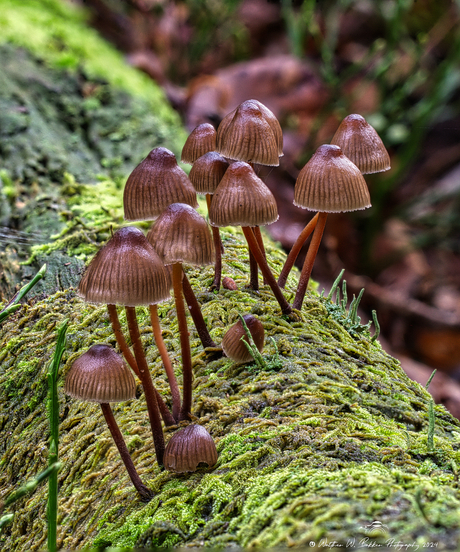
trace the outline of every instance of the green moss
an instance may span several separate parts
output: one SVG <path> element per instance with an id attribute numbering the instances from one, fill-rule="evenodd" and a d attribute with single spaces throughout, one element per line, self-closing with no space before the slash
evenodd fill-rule
<path id="1" fill-rule="evenodd" d="M 342 540 L 370 537 L 367 527 L 375 518 L 387 525 L 390 536 L 407 541 L 440 541 L 443 534 L 453 541 L 458 538 L 460 505 L 456 467 L 460 462 L 460 424 L 441 407 L 436 407 L 435 450 L 427 448 L 429 393 L 405 375 L 398 362 L 386 355 L 379 344 L 360 334 L 351 334 L 327 313 L 323 300 L 309 293 L 299 322 L 291 322 L 282 317 L 269 289 L 263 285 L 259 294 L 243 290 L 247 280 L 246 265 L 234 269 L 227 262 L 245 254 L 239 232 L 225 236 L 224 268 L 238 284 L 238 291 L 206 292 L 212 280 L 212 268 L 188 270 L 213 336 L 217 341 L 238 316 L 254 309 L 277 346 L 281 363 L 279 370 L 254 370 L 253 365 L 237 365 L 228 360 L 207 358 L 191 323 L 191 340 L 194 369 L 194 415 L 215 437 L 220 458 L 213 470 L 199 469 L 195 474 L 177 475 L 160 471 L 155 463 L 144 399 L 115 406 L 115 412 L 142 478 L 157 494 L 148 506 L 138 502 L 97 407 L 70 400 L 60 390 L 61 424 L 60 518 L 62 545 L 72 549 L 91 544 L 113 546 L 234 545 L 264 548 L 279 545 L 299 545 L 324 538 Z M 47 393 L 43 369 L 54 348 L 54 329 L 65 317 L 70 319 L 63 377 L 75 358 L 95 342 L 115 343 L 105 308 L 83 303 L 69 290 L 25 306 L 1 328 L 0 379 L 1 395 L 10 397 L 1 404 L 2 434 L 6 435 L 0 461 L 6 468 L 0 476 L 0 487 L 4 492 L 42 469 L 46 462 L 47 421 L 43 401 Z M 19 502 L 12 527 L 2 537 L 4 545 L 10 550 L 36 549 L 44 532 L 45 488 L 37 490 L 32 500 Z M 147 309 L 138 308 L 141 331 L 155 385 L 169 402 L 168 386 L 151 334 Z M 165 342 L 180 379 L 180 350 L 174 306 L 170 301 L 159 306 Z M 284 256 L 268 243 L 270 262 L 278 270 Z M 269 341 L 262 355 L 268 360 L 276 351 Z M 371 534 L 376 543 L 382 543 L 387 535 Z M 120 311 L 121 325 L 127 324 L 124 314 Z M 285 295 L 294 294 L 289 285 Z"/>

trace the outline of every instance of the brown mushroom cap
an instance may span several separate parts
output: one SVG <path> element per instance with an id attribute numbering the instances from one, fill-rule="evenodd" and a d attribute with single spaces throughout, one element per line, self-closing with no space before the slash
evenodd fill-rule
<path id="1" fill-rule="evenodd" d="M 367 208 L 371 206 L 369 192 L 365 181 L 360 171 L 343 153 L 339 146 L 333 145 L 321 145 L 300 172 L 295 185 L 294 205 L 311 210 L 323 212 L 341 212 L 358 210 Z"/>
<path id="2" fill-rule="evenodd" d="M 250 165 L 244 162 L 237 162 L 230 165 L 214 193 L 209 215 L 210 224 L 217 227 L 230 226 L 259 226 L 274 223 L 278 218 L 278 211 L 276 201 L 270 190 L 256 174 Z"/>
<path id="3" fill-rule="evenodd" d="M 66 377 L 64 388 L 65 393 L 77 399 L 93 402 L 102 403 L 121 402 L 135 398 L 136 384 L 133 376 L 121 357 L 110 346 L 103 344 L 92 345 L 88 351 L 76 359 Z"/>
<path id="4" fill-rule="evenodd" d="M 96 255 L 87 268 L 80 282 L 77 293 L 88 302 L 132 306 L 152 304 L 156 304 L 169 298 L 169 279 L 163 262 L 140 230 L 133 227 L 126 227 L 118 230 L 108 242 Z"/>
<path id="5" fill-rule="evenodd" d="M 222 345 L 223 350 L 227 357 L 239 363 L 243 363 L 250 362 L 253 358 L 244 342 L 249 343 L 247 337 L 246 332 L 240 319 L 224 334 Z M 243 317 L 254 342 L 260 353 L 263 349 L 264 345 L 264 329 L 262 324 L 259 319 L 250 314 Z"/>
<path id="6" fill-rule="evenodd" d="M 165 209 L 147 234 L 147 239 L 153 245 L 165 264 L 181 263 L 200 266 L 213 264 L 215 260 L 215 254 L 214 245 L 210 229 L 204 218 L 194 209 L 187 204 L 175 203 Z"/>
<path id="7" fill-rule="evenodd" d="M 229 165 L 227 160 L 217 152 L 211 151 L 198 158 L 193 164 L 189 177 L 197 193 L 204 194 L 213 194 L 224 175 Z"/>
<path id="8" fill-rule="evenodd" d="M 211 468 L 217 461 L 217 451 L 212 437 L 204 427 L 196 424 L 192 424 L 174 433 L 166 447 L 163 461 L 166 469 L 177 473 L 194 472 L 200 463 L 205 463 Z"/>
<path id="9" fill-rule="evenodd" d="M 351 114 L 344 119 L 337 130 L 330 144 L 339 145 L 343 152 L 360 170 L 364 174 L 380 172 L 390 169 L 390 160 L 389 155 L 381 139 L 373 127 L 359 114 Z"/>
<path id="10" fill-rule="evenodd" d="M 173 153 L 167 149 L 162 147 L 153 149 L 145 159 L 133 170 L 126 183 L 123 200 L 124 206 L 124 220 L 152 220 L 158 217 L 169 204 L 179 202 L 185 203 L 194 207 L 198 206 L 195 191 L 184 171 L 179 167 Z"/>
<path id="11" fill-rule="evenodd" d="M 227 158 L 270 166 L 279 166 L 280 147 L 282 151 L 282 144 L 277 128 L 275 133 L 272 127 L 274 123 L 273 119 L 267 120 L 267 111 L 274 116 L 267 108 L 262 109 L 256 100 L 249 100 L 244 102 L 222 120 L 217 131 L 217 151 Z"/>
<path id="12" fill-rule="evenodd" d="M 210 123 L 204 123 L 197 126 L 191 133 L 187 139 L 182 150 L 181 159 L 183 163 L 193 164 L 197 159 L 206 153 L 215 150 L 216 146 L 216 130 Z"/>

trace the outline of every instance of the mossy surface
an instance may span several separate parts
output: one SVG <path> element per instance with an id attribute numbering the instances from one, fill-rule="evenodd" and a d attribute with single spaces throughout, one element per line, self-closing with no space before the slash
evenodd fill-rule
<path id="1" fill-rule="evenodd" d="M 143 394 L 139 386 L 139 399 L 113 408 L 143 480 L 157 493 L 149 505 L 141 504 L 123 468 L 97 405 L 86 405 L 64 396 L 61 383 L 73 360 L 93 343 L 104 342 L 116 346 L 105 308 L 83 303 L 71 289 L 25 305 L 5 324 L 1 332 L 0 375 L 1 397 L 0 425 L 2 430 L 0 490 L 3 495 L 46 466 L 48 425 L 46 414 L 46 366 L 53 352 L 57 325 L 67 317 L 70 321 L 60 384 L 60 457 L 65 465 L 59 475 L 59 543 L 70 550 L 91 544 L 100 546 L 205 545 L 263 547 L 307 544 L 324 538 L 344 543 L 349 539 L 369 538 L 382 545 L 389 537 L 416 543 L 437 542 L 439 550 L 458 542 L 460 503 L 456 468 L 460 461 L 460 424 L 441 405 L 436 407 L 434 450 L 427 447 L 429 393 L 405 375 L 399 364 L 366 336 L 353 337 L 327 313 L 326 303 L 313 293 L 308 296 L 299 321 L 283 318 L 269 288 L 263 287 L 259 293 L 245 291 L 247 252 L 238 233 L 224 233 L 224 273 L 237 281 L 239 291 L 206 292 L 212 280 L 212 270 L 189 270 L 189 278 L 197 291 L 212 338 L 219 343 L 225 330 L 238 319 L 238 313 L 256 313 L 263 323 L 268 340 L 264 353 L 268 370 L 259 370 L 254 364 L 238 365 L 225 358 L 214 360 L 203 351 L 190 319 L 194 373 L 194 417 L 212 433 L 220 455 L 217 466 L 184 476 L 160 471 L 155 461 Z M 39 550 L 45 542 L 46 485 L 16 505 L 14 522 L 1 536 L 7 550 Z M 139 308 L 142 336 L 155 384 L 169 403 L 168 387 L 153 340 L 146 309 Z M 171 301 L 158 306 L 164 337 L 177 374 L 180 379 L 180 350 L 174 306 Z M 279 271 L 283 255 L 270 245 L 268 251 L 274 271 Z M 375 519 L 387 526 L 386 531 L 366 528 Z M 291 277 L 286 294 L 291 297 L 295 277 Z"/>
<path id="2" fill-rule="evenodd" d="M 151 149 L 160 145 L 179 153 L 185 138 L 178 116 L 167 103 L 161 90 L 146 76 L 125 64 L 121 55 L 84 24 L 85 13 L 73 4 L 56 0 L 0 0 L 0 242 L 6 246 L 0 254 L 2 269 L 0 291 L 7 297 L 37 270 L 42 259 L 25 266 L 21 264 L 29 257 L 32 245 L 48 244 L 51 236 L 78 224 L 78 214 L 91 209 L 84 206 L 87 199 L 99 210 L 98 217 L 109 214 L 114 198 L 119 206 L 119 197 L 126 177 Z M 82 264 L 63 255 L 61 263 L 58 252 L 48 261 L 54 275 L 52 292 L 66 288 L 70 283 L 58 268 L 60 264 L 71 263 L 74 272 L 78 272 Z M 82 191 L 81 186 L 71 187 L 72 177 L 82 184 L 93 186 L 92 192 L 86 187 L 86 197 L 77 197 Z M 85 227 L 82 236 L 88 245 L 94 240 Z M 103 202 L 107 211 L 99 211 Z"/>

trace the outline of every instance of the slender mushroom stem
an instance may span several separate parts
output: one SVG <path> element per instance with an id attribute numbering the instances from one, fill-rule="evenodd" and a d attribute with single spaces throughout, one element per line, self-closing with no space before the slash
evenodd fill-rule
<path id="1" fill-rule="evenodd" d="M 155 341 L 161 357 L 167 375 L 172 397 L 172 415 L 175 421 L 178 422 L 181 403 L 180 391 L 178 385 L 170 359 L 163 339 L 159 320 L 158 316 L 157 305 L 155 304 L 150 305 L 150 314 L 152 327 Z"/>
<path id="2" fill-rule="evenodd" d="M 182 280 L 182 287 L 184 296 L 188 306 L 189 311 L 191 315 L 202 344 L 205 349 L 209 347 L 214 348 L 218 347 L 212 339 L 206 326 L 201 310 L 200 306 L 197 300 L 190 283 L 184 271 L 183 273 Z"/>
<path id="3" fill-rule="evenodd" d="M 288 277 L 291 270 L 299 254 L 302 247 L 316 226 L 319 216 L 318 212 L 309 222 L 305 227 L 298 237 L 296 241 L 293 245 L 286 260 L 278 279 L 278 285 L 282 288 L 284 288 Z"/>
<path id="4" fill-rule="evenodd" d="M 118 316 L 117 310 L 115 305 L 107 305 L 109 315 L 114 333 L 119 347 L 125 359 L 138 378 L 142 381 L 137 364 L 136 360 L 127 343 L 123 334 Z M 166 426 L 171 426 L 176 424 L 176 421 L 156 389 L 154 389 L 159 409 L 164 422 Z"/>
<path id="5" fill-rule="evenodd" d="M 261 251 L 265 259 L 266 259 L 266 254 L 263 239 L 260 228 L 259 226 L 253 226 L 252 229 L 256 238 L 259 248 Z M 264 286 L 268 283 L 264 275 L 263 280 Z"/>
<path id="6" fill-rule="evenodd" d="M 109 403 L 100 403 L 101 408 L 110 431 L 129 476 L 134 486 L 138 492 L 143 502 L 148 502 L 153 498 L 154 494 L 149 488 L 144 485 L 135 467 L 123 437 L 116 421 Z"/>
<path id="7" fill-rule="evenodd" d="M 211 227 L 212 231 L 216 257 L 215 264 L 215 272 L 214 279 L 209 291 L 219 290 L 221 285 L 222 263 L 222 259 L 223 247 L 222 242 L 220 236 L 220 232 L 218 227 Z M 211 205 L 212 198 L 212 194 L 206 194 L 207 207 L 209 212 Z"/>
<path id="8" fill-rule="evenodd" d="M 304 263 L 299 280 L 297 292 L 293 304 L 293 308 L 301 310 L 304 298 L 313 266 L 319 247 L 326 222 L 328 213 L 320 212 L 318 219 L 306 257 Z"/>
<path id="9" fill-rule="evenodd" d="M 182 359 L 183 381 L 183 398 L 182 405 L 179 417 L 180 420 L 190 420 L 190 414 L 192 402 L 192 373 L 191 354 L 185 308 L 182 292 L 182 278 L 183 272 L 181 263 L 173 263 L 173 285 L 177 316 L 180 335 Z"/>
<path id="10" fill-rule="evenodd" d="M 144 389 L 154 443 L 157 461 L 160 466 L 162 466 L 165 447 L 158 404 L 155 391 L 147 363 L 139 332 L 136 315 L 135 308 L 126 306 L 127 321 L 136 360 L 139 370 L 139 375 Z"/>
<path id="11" fill-rule="evenodd" d="M 117 343 L 124 357 L 131 368 L 136 375 L 140 378 L 139 370 L 135 359 L 127 343 L 123 334 L 117 311 L 116 306 L 112 304 L 108 304 L 107 307 L 110 319 Z"/>
<path id="12" fill-rule="evenodd" d="M 249 255 L 250 275 L 250 279 L 249 283 L 247 287 L 255 291 L 259 291 L 258 274 L 258 265 L 253 253 L 249 248 Z M 252 233 L 252 228 L 248 227 L 250 232 Z"/>
<path id="13" fill-rule="evenodd" d="M 250 252 L 251 250 L 263 274 L 271 288 L 280 306 L 283 314 L 287 315 L 291 313 L 292 309 L 283 295 L 259 247 L 256 239 L 250 227 L 241 227 L 246 238 Z"/>

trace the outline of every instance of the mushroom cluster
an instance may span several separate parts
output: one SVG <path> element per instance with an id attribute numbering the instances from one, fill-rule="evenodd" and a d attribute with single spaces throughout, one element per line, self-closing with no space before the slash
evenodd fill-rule
<path id="1" fill-rule="evenodd" d="M 301 171 L 296 182 L 294 205 L 317 212 L 295 243 L 278 278 L 274 276 L 267 261 L 260 227 L 278 220 L 276 199 L 254 170 L 254 164 L 277 166 L 283 153 L 283 138 L 280 125 L 272 112 L 257 100 L 247 100 L 225 117 L 216 131 L 210 124 L 200 125 L 189 136 L 182 152 L 182 161 L 192 165 L 190 179 L 179 166 L 173 153 L 164 148 L 156 148 L 136 167 L 128 178 L 124 192 L 125 219 L 129 221 L 155 220 L 146 237 L 140 229 L 130 226 L 119 229 L 91 261 L 80 282 L 78 293 L 86 301 L 106 304 L 118 346 L 128 365 L 141 382 L 147 406 L 157 461 L 167 469 L 178 472 L 194 471 L 201 463 L 212 467 L 217 461 L 217 452 L 212 438 L 203 426 L 192 424 L 175 432 L 165 450 L 162 422 L 173 429 L 192 420 L 192 363 L 186 312 L 188 308 L 205 351 L 219 350 L 210 335 L 194 292 L 186 275 L 186 267 L 214 264 L 215 268 L 211 290 L 218 294 L 221 284 L 223 246 L 219 232 L 220 227 L 241 226 L 249 248 L 250 289 L 258 290 L 258 268 L 278 301 L 282 313 L 289 316 L 293 309 L 301 309 L 328 214 L 370 207 L 370 196 L 362 173 L 388 170 L 389 156 L 375 131 L 360 115 L 351 115 L 342 122 L 330 145 L 321 146 Z M 95 345 L 75 362 L 67 376 L 65 387 L 67 393 L 79 399 L 99 402 L 129 475 L 143 500 L 148 499 L 151 493 L 138 476 L 108 403 L 133 398 L 135 385 L 132 373 L 121 358 L 108 345 Z M 220 352 L 239 363 L 249 362 L 263 350 L 264 330 L 262 321 L 251 315 L 246 315 L 225 334 Z M 153 333 L 170 388 L 170 401 L 164 399 L 153 384 L 136 317 L 136 306 L 148 306 Z M 181 344 L 182 386 L 178 381 L 162 337 L 157 304 L 169 298 L 173 288 Z M 288 303 L 282 290 L 301 247 L 312 233 L 312 237 L 293 304 Z M 206 194 L 210 226 L 196 210 L 196 193 Z M 132 352 L 124 335 L 118 315 L 119 307 L 125 307 Z"/>

